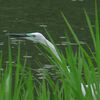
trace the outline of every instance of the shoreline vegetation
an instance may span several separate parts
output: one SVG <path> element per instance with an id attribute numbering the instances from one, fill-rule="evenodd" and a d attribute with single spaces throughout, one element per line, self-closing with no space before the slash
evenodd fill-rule
<path id="1" fill-rule="evenodd" d="M 41 81 L 34 76 L 33 75 L 31 66 L 23 66 L 26 64 L 22 64 L 20 58 L 20 43 L 18 47 L 18 52 L 16 61 L 16 68 L 13 75 L 13 71 L 14 67 L 13 69 L 12 60 L 13 62 L 10 44 L 10 41 L 8 41 L 9 54 L 8 57 L 8 66 L 3 72 L 4 66 L 2 66 L 3 59 L 2 58 L 3 53 L 1 51 L 0 54 L 0 100 L 99 100 L 100 98 L 100 77 L 99 79 L 100 73 L 100 37 L 99 18 L 97 5 L 97 1 L 95 0 L 95 30 L 92 26 L 92 24 L 88 14 L 87 13 L 85 9 L 84 11 L 85 15 L 87 24 L 89 29 L 92 41 L 93 41 L 94 50 L 93 52 L 89 46 L 87 46 L 89 53 L 86 50 L 80 43 L 80 42 L 73 29 L 66 18 L 62 12 L 61 11 L 61 16 L 62 16 L 66 24 L 78 45 L 78 48 L 76 52 L 74 52 L 71 45 L 65 48 L 66 52 L 66 56 L 62 54 L 62 52 L 57 49 L 57 53 L 58 53 L 61 60 L 61 61 L 58 60 L 53 53 L 48 49 L 44 47 L 43 48 L 47 50 L 53 58 L 52 60 L 49 56 L 50 55 L 45 54 L 49 60 L 49 61 L 51 65 L 55 65 L 55 69 L 54 74 L 58 75 L 56 80 L 54 80 L 48 72 L 44 70 L 42 74 L 45 78 L 44 77 Z M 86 94 L 84 96 L 81 89 L 81 84 L 82 82 L 85 90 L 86 90 Z M 52 39 L 46 29 L 45 30 L 52 43 L 54 43 Z M 66 66 L 70 66 L 70 73 L 67 69 L 66 71 Z M 24 67 L 28 67 L 26 72 L 24 68 Z M 42 69 L 44 67 L 40 65 Z"/>

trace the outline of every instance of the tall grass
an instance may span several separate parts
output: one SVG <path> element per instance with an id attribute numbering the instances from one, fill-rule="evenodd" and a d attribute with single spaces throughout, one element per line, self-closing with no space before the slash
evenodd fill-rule
<path id="1" fill-rule="evenodd" d="M 63 53 L 56 48 L 58 53 L 61 60 L 57 59 L 57 58 L 50 49 L 48 49 L 44 47 L 51 55 L 53 59 L 52 59 L 48 57 L 50 56 L 46 55 L 48 58 L 51 64 L 54 64 L 56 68 L 55 69 L 55 75 L 58 77 L 55 81 L 48 72 L 44 72 L 45 79 L 42 79 L 42 81 L 40 81 L 33 76 L 32 72 L 30 67 L 26 74 L 27 77 L 24 76 L 23 65 L 26 65 L 20 62 L 20 45 L 19 43 L 17 58 L 17 62 L 15 66 L 16 66 L 15 73 L 13 73 L 13 70 L 11 48 L 9 44 L 9 51 L 8 59 L 9 63 L 7 68 L 4 70 L 3 75 L 1 69 L 0 71 L 0 100 L 99 100 L 100 98 L 100 77 L 99 79 L 100 73 L 100 45 L 100 40 L 99 25 L 98 14 L 97 5 L 95 2 L 95 32 L 93 29 L 89 16 L 85 10 L 84 11 L 86 19 L 86 21 L 90 31 L 91 38 L 93 41 L 94 50 L 95 54 L 92 52 L 91 48 L 87 47 L 89 49 L 90 53 L 87 52 L 85 48 L 81 45 L 79 40 L 75 33 L 75 32 L 62 12 L 61 13 L 62 16 L 66 24 L 73 36 L 75 40 L 78 45 L 78 48 L 76 52 L 75 53 L 70 45 L 69 46 L 65 48 L 66 52 L 66 54 L 64 57 Z M 0 57 L 0 69 L 4 68 L 3 64 L 2 63 L 2 58 L 3 54 L 1 52 Z M 86 91 L 86 94 L 84 95 L 83 96 L 82 87 L 82 83 Z M 70 68 L 70 71 L 68 71 L 67 67 Z M 45 28 L 47 34 L 50 36 Z M 94 59 L 91 58 L 91 54 L 92 55 Z M 94 70 L 97 69 L 97 71 Z M 53 42 L 52 38 L 51 39 Z M 91 88 L 92 86 L 92 90 Z"/>

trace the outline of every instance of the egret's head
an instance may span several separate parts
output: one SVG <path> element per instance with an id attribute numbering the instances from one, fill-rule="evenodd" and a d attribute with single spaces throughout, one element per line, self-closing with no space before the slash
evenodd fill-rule
<path id="1" fill-rule="evenodd" d="M 46 39 L 42 34 L 38 32 L 34 32 L 34 33 L 20 34 L 12 34 L 9 36 L 18 37 L 16 38 L 21 38 L 32 41 L 35 43 L 47 44 L 46 43 Z"/>
<path id="2" fill-rule="evenodd" d="M 47 41 L 45 41 L 46 39 L 41 33 L 37 32 L 34 33 L 29 33 L 25 35 L 27 35 L 26 39 L 29 40 L 33 41 L 35 43 L 42 43 L 45 44 L 43 43 Z"/>

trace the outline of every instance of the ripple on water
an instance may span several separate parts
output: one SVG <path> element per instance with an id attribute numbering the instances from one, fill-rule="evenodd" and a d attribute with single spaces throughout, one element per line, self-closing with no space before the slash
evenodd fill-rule
<path id="1" fill-rule="evenodd" d="M 6 30 L 1 31 L 5 33 L 9 31 L 5 29 Z"/>
<path id="2" fill-rule="evenodd" d="M 28 59 L 33 57 L 31 56 L 26 55 L 28 56 L 23 56 L 23 58 L 28 58 Z"/>
<path id="3" fill-rule="evenodd" d="M 11 44 L 18 45 L 19 42 L 24 42 L 24 46 L 25 44 L 25 40 L 21 40 L 20 38 L 20 40 L 15 38 L 10 38 L 11 42 Z"/>
<path id="4" fill-rule="evenodd" d="M 83 2 L 85 0 L 79 0 L 77 1 Z"/>
<path id="5" fill-rule="evenodd" d="M 45 68 L 49 69 L 54 67 L 54 65 L 51 65 L 45 64 L 43 68 Z"/>
<path id="6" fill-rule="evenodd" d="M 65 39 L 67 38 L 65 36 L 62 36 L 58 38 Z"/>
<path id="7" fill-rule="evenodd" d="M 48 26 L 44 24 L 40 24 L 39 26 L 45 28 Z"/>
<path id="8" fill-rule="evenodd" d="M 66 41 L 62 42 L 61 41 L 61 45 L 65 46 L 66 45 L 71 45 L 74 46 L 79 44 L 77 43 L 65 42 Z M 87 44 L 85 42 L 81 41 L 80 42 L 81 45 Z"/>
<path id="9" fill-rule="evenodd" d="M 9 64 L 9 61 L 5 61 L 6 64 Z M 15 61 L 10 62 L 13 64 L 15 64 Z"/>
<path id="10" fill-rule="evenodd" d="M 40 56 L 42 56 L 44 54 L 41 52 L 37 54 Z"/>
<path id="11" fill-rule="evenodd" d="M 72 0 L 72 2 L 76 2 L 78 0 Z"/>
<path id="12" fill-rule="evenodd" d="M 77 1 L 82 2 L 85 0 L 72 0 L 72 2 L 79 2 Z"/>
<path id="13" fill-rule="evenodd" d="M 4 42 L 0 42 L 0 46 L 4 45 Z"/>
<path id="14" fill-rule="evenodd" d="M 4 71 L 4 69 L 2 68 L 0 68 L 0 71 Z"/>
<path id="15" fill-rule="evenodd" d="M 56 72 L 55 74 L 55 67 L 56 69 L 55 65 L 52 65 L 46 64 L 41 68 L 35 69 L 31 69 L 37 74 L 35 74 L 38 78 L 38 79 L 42 80 L 40 79 L 45 79 L 45 78 L 47 74 L 45 73 L 47 73 L 54 79 L 58 78 L 57 77 L 56 73 L 57 74 Z"/>

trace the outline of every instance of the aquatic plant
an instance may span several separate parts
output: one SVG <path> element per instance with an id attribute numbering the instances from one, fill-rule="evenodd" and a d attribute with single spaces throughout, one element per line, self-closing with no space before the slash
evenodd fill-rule
<path id="1" fill-rule="evenodd" d="M 66 52 L 65 56 L 61 51 L 56 48 L 58 54 L 61 60 L 61 61 L 56 58 L 53 52 L 49 51 L 51 50 L 49 49 L 44 46 L 42 47 L 52 55 L 46 55 L 49 60 L 50 63 L 55 65 L 55 70 L 54 74 L 56 74 L 57 78 L 55 81 L 50 74 L 49 75 L 48 71 L 44 71 L 43 75 L 46 77 L 41 80 L 37 79 L 36 78 L 32 73 L 30 66 L 28 66 L 27 73 L 24 72 L 23 65 L 20 59 L 20 45 L 19 43 L 18 50 L 16 68 L 13 74 L 12 55 L 11 47 L 9 42 L 8 48 L 9 48 L 8 62 L 8 67 L 4 68 L 3 64 L 2 63 L 2 53 L 0 53 L 0 69 L 5 69 L 4 70 L 3 72 L 0 70 L 0 100 L 52 100 L 71 100 L 75 99 L 84 100 L 99 100 L 100 98 L 100 81 L 99 77 L 100 73 L 100 45 L 99 47 L 100 42 L 100 38 L 98 14 L 97 5 L 96 0 L 95 1 L 95 32 L 94 30 L 91 23 L 89 16 L 85 10 L 84 11 L 86 19 L 90 32 L 91 38 L 93 41 L 94 51 L 92 51 L 88 44 L 87 46 L 88 50 L 88 51 L 81 45 L 79 40 L 76 35 L 75 32 L 62 12 L 61 11 L 61 16 L 62 16 L 66 24 L 78 45 L 78 49 L 75 53 L 71 45 L 69 45 L 65 48 Z M 86 94 L 84 96 L 81 89 L 81 83 L 85 84 L 84 85 L 84 89 L 86 90 Z M 70 66 L 70 72 L 67 70 L 66 66 Z M 46 33 L 50 36 L 46 29 L 45 28 Z M 52 56 L 52 60 L 50 57 L 48 56 Z"/>

